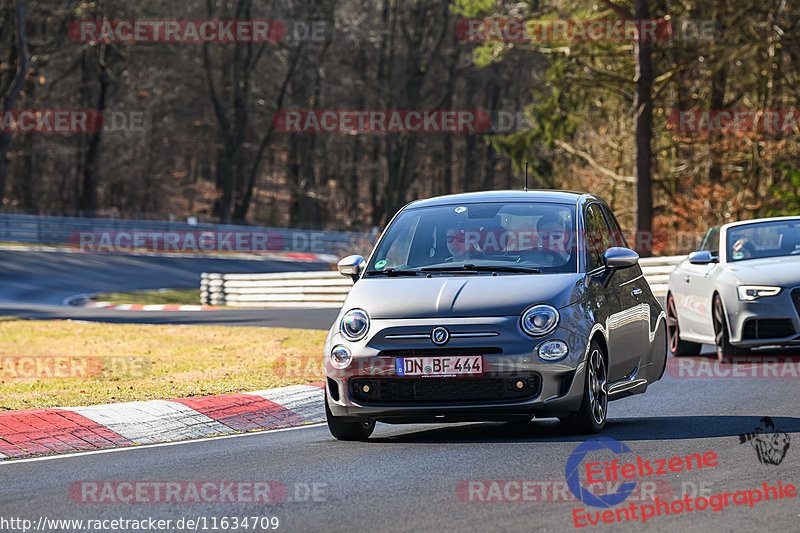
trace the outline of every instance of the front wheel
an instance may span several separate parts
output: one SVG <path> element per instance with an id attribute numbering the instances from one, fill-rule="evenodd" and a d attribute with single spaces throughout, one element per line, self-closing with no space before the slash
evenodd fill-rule
<path id="1" fill-rule="evenodd" d="M 712 307 L 712 314 L 718 360 L 738 355 L 744 355 L 748 353 L 747 349 L 738 348 L 730 343 L 730 338 L 728 330 L 726 317 L 720 296 L 717 293 L 714 297 Z"/>
<path id="2" fill-rule="evenodd" d="M 680 333 L 675 302 L 672 294 L 669 294 L 667 300 L 667 328 L 670 352 L 675 356 L 695 356 L 700 354 L 702 344 L 680 340 Z"/>
<path id="3" fill-rule="evenodd" d="M 607 370 L 602 348 L 594 339 L 590 345 L 589 356 L 586 363 L 586 376 L 582 403 L 578 411 L 560 419 L 573 430 L 580 433 L 598 433 L 602 431 L 606 423 L 608 395 L 607 390 Z"/>
<path id="4" fill-rule="evenodd" d="M 336 439 L 348 441 L 364 441 L 368 439 L 374 431 L 375 425 L 375 421 L 353 422 L 348 422 L 343 420 L 339 417 L 332 415 L 328 402 L 327 391 L 325 391 L 325 410 L 328 428 L 330 432 Z"/>

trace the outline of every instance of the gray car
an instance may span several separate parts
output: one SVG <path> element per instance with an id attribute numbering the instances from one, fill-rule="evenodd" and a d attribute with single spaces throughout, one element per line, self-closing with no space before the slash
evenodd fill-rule
<path id="1" fill-rule="evenodd" d="M 608 401 L 642 393 L 664 373 L 667 349 L 666 316 L 643 277 L 636 252 L 628 248 L 615 216 L 602 200 L 590 194 L 552 191 L 496 191 L 446 196 L 412 202 L 396 215 L 377 243 L 369 259 L 351 255 L 339 262 L 339 270 L 355 282 L 325 342 L 326 408 L 329 431 L 339 440 L 364 440 L 372 434 L 376 422 L 399 423 L 506 420 L 523 421 L 538 417 L 557 417 L 580 432 L 601 432 L 606 422 Z"/>
<path id="2" fill-rule="evenodd" d="M 759 219 L 731 223 L 709 229 L 699 247 L 670 274 L 667 298 L 668 326 L 671 352 L 676 355 L 698 355 L 702 344 L 716 345 L 718 358 L 747 354 L 750 348 L 769 345 L 800 346 L 800 216 Z"/>

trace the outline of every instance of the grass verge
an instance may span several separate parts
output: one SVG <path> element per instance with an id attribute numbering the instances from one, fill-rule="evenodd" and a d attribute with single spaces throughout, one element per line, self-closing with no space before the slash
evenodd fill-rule
<path id="1" fill-rule="evenodd" d="M 159 289 L 157 290 L 148 290 L 124 292 L 104 293 L 98 294 L 92 297 L 92 301 L 108 302 L 113 305 L 124 304 L 162 304 L 201 305 L 200 289 Z"/>
<path id="2" fill-rule="evenodd" d="M 88 405 L 139 400 L 175 398 L 241 392 L 320 381 L 324 378 L 321 355 L 326 332 L 294 329 L 205 326 L 110 324 L 63 321 L 30 321 L 10 318 L 0 320 L 0 410 Z"/>

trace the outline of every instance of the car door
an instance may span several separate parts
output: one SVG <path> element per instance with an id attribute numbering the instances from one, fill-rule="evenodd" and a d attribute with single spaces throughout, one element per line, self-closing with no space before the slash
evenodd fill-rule
<path id="1" fill-rule="evenodd" d="M 620 293 L 619 284 L 621 278 L 616 272 L 606 284 L 601 281 L 591 284 L 595 291 L 596 316 L 603 317 L 608 337 L 608 378 L 610 383 L 624 378 L 628 374 L 631 360 L 635 359 L 636 343 L 632 338 L 631 332 L 636 326 L 626 322 L 626 315 L 619 297 Z M 610 231 L 599 203 L 591 203 L 584 210 L 584 248 L 587 252 L 587 273 L 597 280 L 602 280 L 605 274 L 603 254 L 613 243 Z"/>
<path id="2" fill-rule="evenodd" d="M 711 282 L 710 277 L 718 266 L 718 263 L 700 264 L 693 264 L 685 260 L 681 265 L 678 274 L 675 278 L 674 294 L 678 315 L 678 319 L 682 333 L 692 337 L 713 337 L 713 325 L 711 319 Z M 712 256 L 719 257 L 719 227 L 710 228 L 698 247 L 698 251 L 705 250 L 711 252 Z"/>
<path id="3" fill-rule="evenodd" d="M 617 287 L 620 306 L 623 311 L 625 324 L 622 333 L 631 353 L 627 363 L 629 368 L 626 375 L 639 366 L 642 359 L 647 353 L 649 348 L 650 320 L 653 315 L 657 316 L 660 310 L 651 310 L 648 301 L 649 285 L 643 275 L 641 267 L 638 265 L 616 271 L 611 283 Z M 629 248 L 618 222 L 608 206 L 603 205 L 602 209 L 611 232 L 614 246 Z"/>

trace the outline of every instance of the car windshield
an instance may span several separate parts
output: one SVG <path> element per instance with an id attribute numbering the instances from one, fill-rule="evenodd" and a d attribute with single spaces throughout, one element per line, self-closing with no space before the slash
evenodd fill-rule
<path id="1" fill-rule="evenodd" d="M 783 220 L 767 222 L 762 222 L 732 227 L 727 230 L 727 251 L 728 261 L 734 262 L 751 259 L 795 255 L 800 255 L 800 219 L 795 220 Z"/>
<path id="2" fill-rule="evenodd" d="M 387 229 L 367 268 L 368 275 L 387 274 L 404 275 L 416 272 L 489 271 L 495 266 L 499 272 L 561 273 L 576 272 L 577 260 L 573 240 L 575 233 L 575 207 L 567 204 L 545 203 L 492 203 L 410 208 L 402 211 Z"/>

